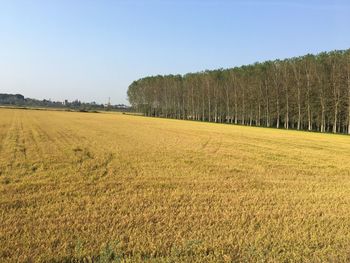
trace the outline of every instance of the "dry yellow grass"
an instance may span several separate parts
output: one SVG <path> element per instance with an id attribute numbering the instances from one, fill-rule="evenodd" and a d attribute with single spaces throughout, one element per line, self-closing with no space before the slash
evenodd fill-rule
<path id="1" fill-rule="evenodd" d="M 345 262 L 350 260 L 350 136 L 332 135 L 150 118 L 117 114 L 96 114 L 0 109 L 0 262 L 57 262 L 83 259 L 106 261 L 110 258 L 126 261 L 177 262 L 302 262 Z"/>

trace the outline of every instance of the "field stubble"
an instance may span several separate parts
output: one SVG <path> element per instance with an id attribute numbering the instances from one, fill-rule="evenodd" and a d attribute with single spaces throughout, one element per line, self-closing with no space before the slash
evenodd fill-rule
<path id="1" fill-rule="evenodd" d="M 0 261 L 16 262 L 33 261 L 69 261 L 82 259 L 167 262 L 231 262 L 264 261 L 268 262 L 295 261 L 323 262 L 328 261 L 345 262 L 350 260 L 350 137 L 345 136 L 181 121 L 112 114 L 96 114 L 0 109 Z"/>

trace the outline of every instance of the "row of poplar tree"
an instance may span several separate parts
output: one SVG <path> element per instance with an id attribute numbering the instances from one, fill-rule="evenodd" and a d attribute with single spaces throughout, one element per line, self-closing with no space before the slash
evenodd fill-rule
<path id="1" fill-rule="evenodd" d="M 128 89 L 128 99 L 134 109 L 149 116 L 172 118 L 225 123 L 315 131 L 339 133 L 350 133 L 350 49 L 341 51 L 324 52 L 317 55 L 308 55 L 282 60 L 268 61 L 251 65 L 225 69 L 213 70 L 195 73 L 190 73 L 183 76 L 179 75 L 153 76 L 143 78 L 133 82 Z"/>

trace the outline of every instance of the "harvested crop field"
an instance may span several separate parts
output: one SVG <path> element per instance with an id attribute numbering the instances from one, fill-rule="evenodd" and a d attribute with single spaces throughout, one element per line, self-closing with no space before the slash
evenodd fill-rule
<path id="1" fill-rule="evenodd" d="M 152 262 L 306 262 L 350 262 L 350 136 L 323 134 L 143 117 L 111 113 L 86 113 L 5 109 L 0 110 L 0 262 L 69 262 L 77 260 L 108 262 L 112 260 L 131 262 L 145 261 Z"/>

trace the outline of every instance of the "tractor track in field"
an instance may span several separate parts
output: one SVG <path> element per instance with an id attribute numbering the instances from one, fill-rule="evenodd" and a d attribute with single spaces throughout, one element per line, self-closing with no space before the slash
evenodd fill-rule
<path id="1" fill-rule="evenodd" d="M 10 135 L 11 128 L 13 125 L 14 119 L 12 119 L 10 123 L 10 125 L 5 125 L 3 126 L 6 131 L 5 133 L 4 131 L 2 138 L 1 136 L 0 147 L 0 155 L 4 147 L 4 145 L 7 139 Z"/>
<path id="2" fill-rule="evenodd" d="M 201 144 L 200 151 L 204 151 L 206 149 L 212 138 L 210 137 L 204 141 L 205 142 Z"/>
<path id="3" fill-rule="evenodd" d="M 23 125 L 23 121 L 21 121 L 20 124 L 20 133 L 19 138 L 20 138 L 17 145 L 20 152 L 23 156 L 26 161 L 27 157 L 27 152 L 26 137 Z"/>
<path id="4" fill-rule="evenodd" d="M 21 150 L 18 149 L 21 147 L 19 142 L 21 138 L 20 137 L 20 119 L 18 119 L 16 115 L 14 115 L 5 137 L 4 138 L 1 149 L 1 155 L 5 155 L 3 157 L 7 159 L 7 163 L 4 164 L 5 168 L 11 169 L 16 166 L 15 165 L 17 160 L 18 160 L 20 155 L 18 154 Z M 22 152 L 22 157 L 23 155 L 23 150 Z"/>

